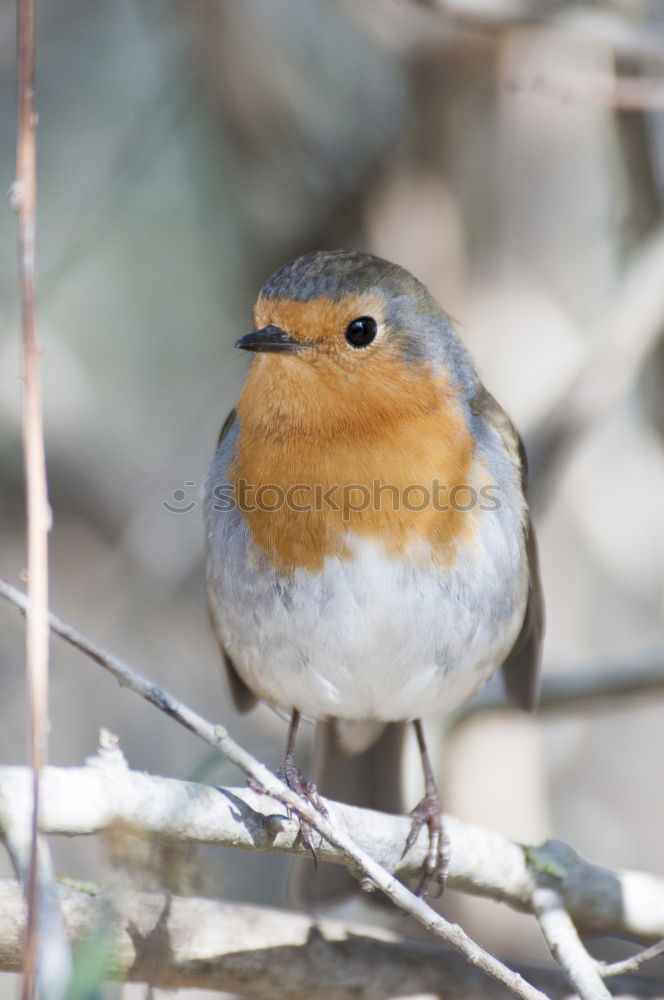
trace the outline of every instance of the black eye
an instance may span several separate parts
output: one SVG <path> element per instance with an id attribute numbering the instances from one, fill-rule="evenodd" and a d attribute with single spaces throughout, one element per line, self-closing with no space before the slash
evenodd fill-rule
<path id="1" fill-rule="evenodd" d="M 364 348 L 373 341 L 377 333 L 377 325 L 375 320 L 369 316 L 363 316 L 352 321 L 348 326 L 345 332 L 345 338 L 350 345 L 354 348 Z"/>

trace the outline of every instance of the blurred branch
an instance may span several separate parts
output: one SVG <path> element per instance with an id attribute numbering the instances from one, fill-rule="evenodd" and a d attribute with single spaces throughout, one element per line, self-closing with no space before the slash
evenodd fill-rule
<path id="1" fill-rule="evenodd" d="M 38 962 L 36 976 L 39 994 L 48 1000 L 59 998 L 64 995 L 72 973 L 72 961 L 68 938 L 60 903 L 50 851 L 46 839 L 40 835 L 36 841 L 37 856 L 36 867 L 36 878 L 39 902 L 37 913 Z M 0 827 L 15 871 L 25 892 L 28 884 L 34 839 L 33 835 L 29 802 L 30 791 L 26 785 L 24 807 L 17 809 L 2 800 L 0 793 Z M 33 977 L 25 975 L 25 983 L 32 982 Z"/>
<path id="2" fill-rule="evenodd" d="M 397 988 L 399 996 L 440 996 L 443 983 L 445 1000 L 505 1000 L 511 994 L 504 988 L 481 976 L 456 953 L 384 930 L 271 909 L 156 893 L 83 891 L 69 886 L 60 886 L 60 897 L 71 939 L 82 946 L 97 927 L 107 933 L 106 950 L 112 957 L 102 975 L 127 981 L 147 982 L 168 990 L 195 988 L 254 997 L 258 1000 L 392 1000 Z M 9 880 L 0 880 L 0 970 L 13 971 L 20 967 L 23 913 L 19 888 Z M 526 967 L 522 972 L 553 1000 L 571 1000 L 569 988 L 558 973 Z M 632 979 L 614 984 L 616 998 L 661 998 L 661 987 L 653 981 Z"/>
<path id="3" fill-rule="evenodd" d="M 581 374 L 528 442 L 530 491 L 531 507 L 541 505 L 553 494 L 552 481 L 562 461 L 576 448 L 583 437 L 633 384 L 647 356 L 661 336 L 664 325 L 664 228 L 660 229 L 633 258 L 618 295 L 598 324 L 592 340 L 593 346 Z"/>
<path id="4" fill-rule="evenodd" d="M 642 17 L 635 11 L 635 16 L 631 16 L 627 4 L 620 10 L 617 5 L 571 2 L 552 5 L 554 15 L 549 19 L 549 23 L 586 35 L 611 46 L 617 55 L 634 59 L 653 60 L 664 60 L 664 35 L 657 17 Z M 542 6 L 533 0 L 533 7 Z"/>
<path id="5" fill-rule="evenodd" d="M 275 775 L 240 746 L 221 725 L 214 725 L 164 690 L 157 687 L 115 656 L 87 638 L 75 628 L 51 613 L 49 619 L 51 628 L 113 675 L 121 685 L 129 688 L 168 715 L 203 741 L 223 754 L 249 777 L 252 782 L 292 810 L 341 853 L 349 863 L 399 907 L 418 921 L 434 936 L 455 948 L 474 965 L 525 1000 L 542 1000 L 542 995 L 518 975 L 479 946 L 457 925 L 451 923 L 439 914 L 420 897 L 416 896 L 353 841 L 346 833 L 293 791 Z M 0 581 L 0 594 L 24 611 L 29 606 L 26 596 L 5 581 Z"/>
<path id="6" fill-rule="evenodd" d="M 45 834 L 68 836 L 94 834 L 119 827 L 143 837 L 178 844 L 207 843 L 255 853 L 283 853 L 310 859 L 310 853 L 297 841 L 298 825 L 273 798 L 245 788 L 218 788 L 130 771 L 120 751 L 105 748 L 83 768 L 45 768 L 42 827 Z M 645 873 L 605 869 L 585 862 L 567 845 L 553 840 L 540 847 L 525 848 L 496 834 L 445 815 L 444 823 L 452 847 L 448 887 L 503 902 L 522 912 L 535 912 L 534 895 L 538 887 L 554 884 L 576 926 L 588 933 L 617 934 L 648 942 L 664 937 L 664 879 Z M 405 859 L 401 850 L 410 829 L 410 819 L 329 802 L 330 821 L 337 831 L 344 831 L 384 869 L 403 878 L 419 875 L 429 846 L 424 831 Z M 26 810 L 29 799 L 29 771 L 20 767 L 0 767 L 0 819 Z M 322 840 L 316 851 L 320 860 L 358 868 L 344 851 Z"/>
<path id="7" fill-rule="evenodd" d="M 664 33 L 658 26 L 656 17 L 630 17 L 627 6 L 622 10 L 581 3 L 574 0 L 559 0 L 546 4 L 539 0 L 416 0 L 421 4 L 439 11 L 453 23 L 463 27 L 490 30 L 522 25 L 563 28 L 595 39 L 612 47 L 617 54 L 645 60 L 664 59 Z"/>
<path id="8" fill-rule="evenodd" d="M 64 991 L 64 982 L 47 979 L 40 948 L 39 931 L 49 920 L 47 901 L 40 892 L 41 882 L 38 871 L 38 842 L 41 770 L 47 759 L 48 731 L 48 536 L 50 521 L 46 476 L 39 347 L 36 334 L 35 297 L 36 181 L 35 44 L 35 0 L 18 0 L 18 53 L 18 120 L 16 178 L 12 194 L 14 206 L 18 214 L 18 267 L 21 303 L 23 380 L 24 384 L 22 424 L 26 486 L 28 590 L 29 604 L 27 611 L 26 647 L 29 718 L 29 753 L 32 769 L 32 793 L 30 835 L 27 843 L 21 843 L 26 852 L 26 892 L 28 912 L 22 993 L 24 1000 L 31 1000 L 37 988 L 41 996 L 57 997 Z M 68 962 L 66 952 L 62 965 L 66 973 Z"/>
<path id="9" fill-rule="evenodd" d="M 642 697 L 658 693 L 664 694 L 664 651 L 656 650 L 648 654 L 640 654 L 631 665 L 625 666 L 609 661 L 596 661 L 545 673 L 542 679 L 538 708 L 539 713 L 561 711 L 586 711 L 590 708 L 615 707 L 617 702 L 623 703 L 625 699 Z M 502 710 L 511 709 L 498 685 L 491 684 L 470 702 L 459 710 L 454 719 L 455 724 L 480 711 Z"/>
<path id="10" fill-rule="evenodd" d="M 537 94 L 566 103 L 591 103 L 627 111 L 655 111 L 664 109 L 664 80 L 651 78 L 618 76 L 611 74 L 600 74 L 591 72 L 575 73 L 561 71 L 555 76 L 522 76 L 513 78 L 510 82 L 510 88 L 517 92 Z"/>

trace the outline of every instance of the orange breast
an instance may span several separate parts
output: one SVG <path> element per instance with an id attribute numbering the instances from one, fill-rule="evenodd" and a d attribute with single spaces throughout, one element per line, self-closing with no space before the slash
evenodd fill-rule
<path id="1" fill-rule="evenodd" d="M 256 358 L 237 406 L 240 428 L 236 458 L 228 474 L 254 540 L 280 572 L 320 568 L 326 555 L 350 556 L 349 534 L 379 541 L 387 553 L 446 564 L 453 564 L 459 544 L 470 540 L 475 530 L 477 510 L 462 510 L 469 496 L 458 488 L 477 482 L 475 448 L 455 392 L 446 379 L 413 370 L 391 356 L 363 371 L 360 380 L 340 373 L 325 360 L 270 356 Z M 461 501 L 450 505 L 450 496 L 464 496 Z"/>

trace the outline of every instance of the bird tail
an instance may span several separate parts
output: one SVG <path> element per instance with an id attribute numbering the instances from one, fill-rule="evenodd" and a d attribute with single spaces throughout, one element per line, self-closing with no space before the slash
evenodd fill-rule
<path id="1" fill-rule="evenodd" d="M 316 781 L 319 791 L 324 797 L 347 804 L 389 813 L 401 814 L 402 810 L 401 781 L 401 762 L 405 725 L 401 723 L 392 723 L 371 729 L 369 723 L 349 723 L 332 720 L 318 723 L 316 731 L 315 766 Z M 292 890 L 299 902 L 310 905 L 333 903 L 357 891 L 359 883 L 342 866 L 321 862 L 315 869 L 311 862 L 297 861 L 292 881 Z M 367 749 L 358 750 L 371 736 L 373 740 Z"/>

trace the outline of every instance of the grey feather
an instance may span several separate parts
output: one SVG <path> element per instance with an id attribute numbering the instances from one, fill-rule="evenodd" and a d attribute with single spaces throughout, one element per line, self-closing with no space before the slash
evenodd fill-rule
<path id="1" fill-rule="evenodd" d="M 513 647 L 501 667 L 505 689 L 511 701 L 518 707 L 531 711 L 536 706 L 538 694 L 541 651 L 544 629 L 544 608 L 536 540 L 528 513 L 524 523 L 524 530 L 529 576 L 528 599 L 522 627 Z M 487 390 L 481 387 L 471 406 L 475 415 L 494 428 L 498 434 L 510 458 L 521 471 L 521 486 L 524 496 L 527 496 L 527 459 L 523 442 L 507 414 Z"/>
<path id="2" fill-rule="evenodd" d="M 211 593 L 213 584 L 208 576 L 206 591 L 207 595 L 207 605 L 210 622 L 217 641 L 226 673 L 233 702 L 238 711 L 244 713 L 250 710 L 257 702 L 257 698 L 240 677 L 230 657 L 224 647 L 215 614 L 215 603 L 212 598 Z M 217 450 L 221 447 L 237 420 L 234 408 L 229 414 L 223 424 L 217 441 Z"/>

